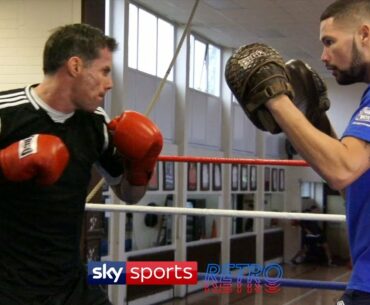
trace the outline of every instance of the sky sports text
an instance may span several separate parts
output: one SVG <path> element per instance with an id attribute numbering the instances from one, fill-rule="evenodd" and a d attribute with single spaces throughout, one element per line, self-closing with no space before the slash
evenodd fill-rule
<path id="1" fill-rule="evenodd" d="M 227 264 L 223 265 L 215 264 L 208 264 L 206 272 L 201 276 L 204 281 L 204 291 L 208 293 L 220 294 L 243 293 L 251 294 L 254 293 L 260 293 L 264 292 L 270 294 L 274 294 L 280 292 L 280 283 L 283 276 L 283 268 L 278 264 L 273 263 L 264 265 L 256 264 Z"/>
<path id="2" fill-rule="evenodd" d="M 136 285 L 190 285 L 197 284 L 198 280 L 197 275 L 197 262 L 160 261 L 136 261 L 126 262 L 108 261 L 100 262 L 94 261 L 88 263 L 88 283 L 94 285 L 115 285 L 119 284 Z"/>

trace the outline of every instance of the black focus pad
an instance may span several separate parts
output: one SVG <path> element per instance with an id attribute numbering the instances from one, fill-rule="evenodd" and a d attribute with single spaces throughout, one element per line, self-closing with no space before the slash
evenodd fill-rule
<path id="1" fill-rule="evenodd" d="M 290 82 L 295 92 L 294 103 L 304 114 L 309 121 L 317 128 L 329 135 L 331 132 L 331 126 L 325 112 L 330 108 L 330 101 L 327 95 L 327 88 L 325 83 L 317 73 L 306 63 L 300 60 L 291 60 L 286 63 L 286 68 L 288 72 Z"/>
<path id="2" fill-rule="evenodd" d="M 225 79 L 232 92 L 248 117 L 257 128 L 275 134 L 282 131 L 271 114 L 265 106 L 265 104 L 269 99 L 282 94 L 287 94 L 292 100 L 294 97 L 294 92 L 290 84 L 285 66 L 284 60 L 276 50 L 262 43 L 255 43 L 243 46 L 236 50 L 228 60 L 225 69 Z"/>

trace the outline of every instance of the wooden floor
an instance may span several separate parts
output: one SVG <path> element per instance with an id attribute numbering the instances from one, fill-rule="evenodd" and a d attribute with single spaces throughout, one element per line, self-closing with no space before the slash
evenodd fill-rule
<path id="1" fill-rule="evenodd" d="M 217 294 L 207 293 L 203 291 L 192 294 L 183 299 L 172 300 L 161 304 L 166 305 L 203 305 L 207 304 L 216 305 L 335 305 L 338 298 L 342 295 L 342 291 L 302 288 L 294 288 L 282 287 L 278 293 L 270 295 L 266 293 L 261 293 L 253 295 L 244 293 L 236 293 L 236 291 L 230 294 Z M 310 265 L 284 265 L 284 278 L 328 281 L 347 282 L 351 272 L 347 267 L 342 266 L 334 267 L 330 267 Z"/>

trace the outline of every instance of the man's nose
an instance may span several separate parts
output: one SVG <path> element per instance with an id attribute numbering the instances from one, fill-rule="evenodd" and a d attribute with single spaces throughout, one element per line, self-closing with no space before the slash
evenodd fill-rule
<path id="1" fill-rule="evenodd" d="M 329 62 L 329 57 L 327 52 L 325 48 L 324 47 L 321 55 L 321 58 L 320 58 L 322 62 L 327 63 Z"/>

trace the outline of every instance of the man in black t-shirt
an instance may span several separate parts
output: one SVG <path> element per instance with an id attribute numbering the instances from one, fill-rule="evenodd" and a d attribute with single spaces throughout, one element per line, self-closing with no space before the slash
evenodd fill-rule
<path id="1" fill-rule="evenodd" d="M 136 112 L 127 111 L 110 122 L 101 106 L 106 92 L 112 88 L 112 54 L 117 45 L 114 39 L 105 35 L 98 29 L 82 24 L 73 24 L 58 28 L 48 39 L 44 49 L 43 68 L 45 76 L 42 83 L 0 93 L 0 290 L 0 304 L 9 305 L 52 304 L 85 305 L 111 304 L 105 294 L 96 286 L 87 286 L 86 273 L 80 257 L 79 248 L 86 195 L 93 164 L 111 186 L 119 198 L 129 203 L 135 203 L 142 198 L 163 144 L 162 136 L 157 126 L 144 116 Z"/>
<path id="2" fill-rule="evenodd" d="M 328 266 L 333 266 L 331 252 L 327 242 L 325 233 L 320 226 L 318 221 L 310 220 L 300 220 L 299 223 L 301 228 L 302 240 L 302 247 L 297 253 L 291 260 L 292 264 L 297 264 L 298 260 L 308 262 L 322 263 L 326 262 Z M 312 205 L 311 207 L 303 211 L 309 213 L 320 213 L 320 209 L 316 205 Z"/>

